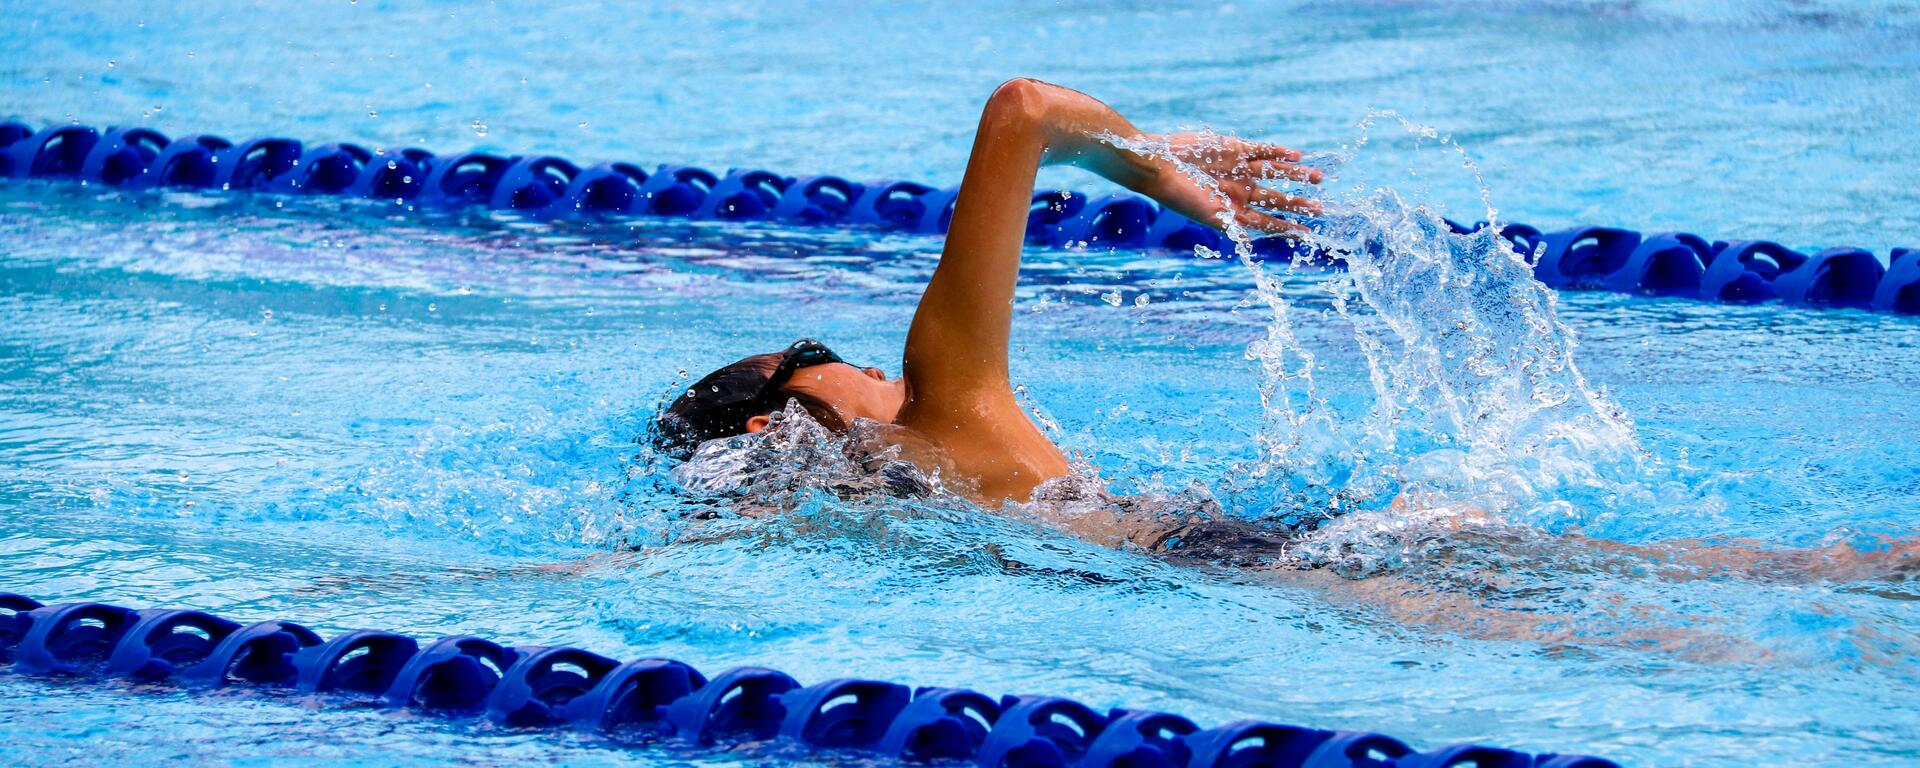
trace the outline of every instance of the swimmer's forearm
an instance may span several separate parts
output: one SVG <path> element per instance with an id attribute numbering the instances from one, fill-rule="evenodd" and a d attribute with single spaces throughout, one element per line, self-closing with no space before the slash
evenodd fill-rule
<path id="1" fill-rule="evenodd" d="M 1006 353 L 1012 303 L 1035 176 L 1047 150 L 1048 121 L 1062 89 L 1018 78 L 997 88 L 983 109 L 941 259 L 918 306 L 907 340 L 902 368 L 913 392 L 905 419 L 930 403 L 971 401 L 976 394 L 989 393 L 1009 402 Z"/>
<path id="2" fill-rule="evenodd" d="M 980 421 L 976 406 L 999 412 L 1020 413 L 1008 384 L 1007 345 L 1014 293 L 1036 175 L 1042 164 L 1069 164 L 1084 168 L 1153 198 L 1176 212 L 1217 228 L 1232 222 L 1267 233 L 1299 230 L 1300 225 L 1273 217 L 1272 211 L 1318 212 L 1312 202 L 1258 186 L 1255 182 L 1273 175 L 1312 183 L 1319 172 L 1293 165 L 1300 155 L 1289 149 L 1206 135 L 1147 136 L 1110 107 L 1077 91 L 1029 79 L 1016 79 L 999 86 L 983 109 L 939 263 L 918 306 L 907 339 L 903 367 L 911 394 L 903 416 L 923 423 Z M 1114 143 L 1144 139 L 1163 145 L 1165 152 L 1142 154 Z M 1201 185 L 1183 169 L 1188 166 L 1212 175 L 1218 185 Z M 927 410 L 941 403 L 953 413 L 936 415 Z"/>
<path id="3" fill-rule="evenodd" d="M 1229 220 L 1254 231 L 1272 233 L 1299 233 L 1305 228 L 1274 214 L 1318 215 L 1320 204 L 1303 195 L 1286 193 L 1267 183 L 1289 181 L 1316 185 L 1322 178 L 1319 170 L 1297 164 L 1302 155 L 1293 149 L 1204 133 L 1156 135 L 1144 133 L 1107 105 L 1077 91 L 1036 81 L 1025 81 L 1039 103 L 1037 129 L 1044 147 L 1041 165 L 1071 165 L 1083 168 L 1151 198 L 1189 218 L 1222 229 Z"/>
<path id="4" fill-rule="evenodd" d="M 1165 165 L 1154 162 L 1147 156 L 1115 146 L 1113 140 L 1137 140 L 1145 135 L 1115 110 L 1098 100 L 1072 89 L 1035 81 L 1037 90 L 1044 95 L 1044 110 L 1040 122 L 1046 146 L 1041 165 L 1069 165 L 1085 169 L 1131 189 L 1151 193 Z"/>

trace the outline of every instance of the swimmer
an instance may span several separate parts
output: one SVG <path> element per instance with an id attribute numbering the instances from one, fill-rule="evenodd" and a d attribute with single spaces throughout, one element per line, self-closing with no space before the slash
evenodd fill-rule
<path id="1" fill-rule="evenodd" d="M 972 500 L 990 508 L 1029 500 L 1038 485 L 1069 474 L 1069 461 L 1022 409 L 1009 380 L 1008 350 L 1012 308 L 1036 174 L 1042 166 L 1071 164 L 1150 197 L 1196 221 L 1219 227 L 1223 213 L 1249 231 L 1293 236 L 1306 230 L 1288 217 L 1319 214 L 1316 202 L 1260 185 L 1267 178 L 1319 183 L 1321 172 L 1299 164 L 1300 153 L 1288 148 L 1202 134 L 1146 135 L 1108 106 L 1077 91 L 1027 78 L 1001 84 L 985 104 L 939 263 L 920 300 L 906 337 L 900 378 L 888 379 L 880 369 L 848 364 L 819 342 L 804 339 L 779 352 L 750 356 L 707 375 L 666 407 L 656 422 L 656 442 L 669 453 L 685 459 L 703 442 L 763 430 L 790 399 L 826 427 L 844 430 L 863 420 L 888 427 L 878 431 L 908 459 Z M 1140 154 L 1115 145 L 1114 139 L 1166 146 L 1172 156 L 1219 179 L 1221 196 L 1181 171 L 1172 160 Z"/>
<path id="2" fill-rule="evenodd" d="M 1188 499 L 1190 514 L 1169 516 L 1140 510 L 1138 501 L 1053 481 L 1070 475 L 1069 461 L 1021 407 L 1009 379 L 1008 350 L 1014 293 L 1037 170 L 1048 165 L 1078 166 L 1150 197 L 1195 221 L 1219 227 L 1228 219 L 1253 232 L 1295 237 L 1307 230 L 1293 218 L 1320 214 L 1316 201 L 1265 186 L 1270 179 L 1317 185 L 1322 177 L 1293 149 L 1207 134 L 1146 134 L 1099 100 L 1070 89 L 1027 78 L 1001 84 L 983 110 L 940 261 L 919 302 L 904 343 L 902 376 L 891 380 L 878 368 L 851 365 L 818 341 L 802 340 L 780 351 L 750 356 L 710 373 L 668 404 L 655 421 L 653 441 L 667 455 L 686 460 L 706 442 L 764 431 L 791 401 L 829 430 L 858 430 L 954 491 L 991 510 L 1019 505 L 1073 536 L 1101 545 L 1136 547 L 1176 559 L 1257 567 L 1275 564 L 1298 566 L 1285 556 L 1299 532 L 1233 520 L 1210 499 Z M 1709 574 L 1779 577 L 1786 570 L 1808 580 L 1910 573 L 1920 561 L 1920 540 L 1905 539 L 1862 550 L 1846 544 L 1808 550 L 1771 551 L 1742 543 L 1674 543 L 1641 547 L 1571 535 L 1557 538 L 1584 551 L 1611 553 L 1680 578 Z M 1191 177 L 1168 157 L 1134 152 L 1118 144 L 1152 145 L 1218 181 L 1218 190 Z M 1465 526 L 1486 515 L 1468 508 L 1453 522 Z"/>

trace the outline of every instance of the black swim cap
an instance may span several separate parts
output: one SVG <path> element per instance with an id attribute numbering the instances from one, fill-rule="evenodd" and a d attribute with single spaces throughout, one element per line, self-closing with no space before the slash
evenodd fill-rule
<path id="1" fill-rule="evenodd" d="M 798 368 L 844 361 L 821 343 L 803 338 L 779 353 L 757 355 L 742 359 L 712 372 L 674 399 L 655 420 L 653 444 L 660 451 L 681 460 L 688 459 L 703 442 L 746 433 L 747 419 L 779 410 L 792 395 L 781 390 Z"/>

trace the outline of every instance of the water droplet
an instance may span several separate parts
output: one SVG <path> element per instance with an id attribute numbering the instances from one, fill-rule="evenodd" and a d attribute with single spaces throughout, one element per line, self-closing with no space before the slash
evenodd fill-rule
<path id="1" fill-rule="evenodd" d="M 1137 295 L 1133 302 L 1136 307 L 1145 307 L 1150 303 L 1147 295 L 1143 293 L 1144 294 Z"/>
<path id="2" fill-rule="evenodd" d="M 377 118 L 378 116 L 377 110 L 371 109 L 371 107 L 368 111 L 368 115 L 371 117 Z"/>
<path id="3" fill-rule="evenodd" d="M 583 130 L 588 128 L 588 122 L 583 120 L 578 123 L 578 128 Z"/>
<path id="4" fill-rule="evenodd" d="M 110 69 L 117 68 L 117 60 L 109 59 L 106 66 Z"/>
<path id="5" fill-rule="evenodd" d="M 484 137 L 488 135 L 489 127 L 481 120 L 476 118 L 471 123 L 471 128 L 474 134 L 478 137 Z"/>
<path id="6" fill-rule="evenodd" d="M 1122 303 L 1122 295 L 1120 290 L 1116 288 L 1110 292 L 1101 294 L 1100 297 L 1104 302 L 1112 306 L 1119 307 Z"/>
<path id="7" fill-rule="evenodd" d="M 397 162 L 393 160 L 389 160 L 386 165 L 388 170 L 397 170 Z"/>
<path id="8" fill-rule="evenodd" d="M 437 312 L 437 304 L 430 303 L 427 309 L 430 313 Z"/>

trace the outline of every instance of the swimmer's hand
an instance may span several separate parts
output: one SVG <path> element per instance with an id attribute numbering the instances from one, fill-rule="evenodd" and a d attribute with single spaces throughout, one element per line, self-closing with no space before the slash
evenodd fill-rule
<path id="1" fill-rule="evenodd" d="M 1131 142 L 1153 166 L 1152 180 L 1139 191 L 1193 220 L 1223 230 L 1228 216 L 1240 226 L 1259 232 L 1283 235 L 1305 233 L 1306 227 L 1273 214 L 1284 213 L 1318 216 L 1322 206 L 1308 197 L 1284 193 L 1262 183 L 1279 179 L 1316 185 L 1322 180 L 1321 170 L 1297 164 L 1302 153 L 1283 146 L 1257 143 L 1217 134 L 1181 133 L 1144 136 Z"/>
<path id="2" fill-rule="evenodd" d="M 1300 224 L 1280 217 L 1285 214 L 1320 215 L 1322 206 L 1306 196 L 1284 193 L 1265 184 L 1282 180 L 1316 185 L 1322 178 L 1321 170 L 1298 164 L 1302 153 L 1286 147 L 1252 142 L 1212 133 L 1147 134 L 1139 131 L 1116 116 L 1082 115 L 1071 97 L 1056 100 L 1066 104 L 1054 109 L 1045 163 L 1080 166 L 1150 197 L 1193 220 L 1224 231 L 1227 220 L 1257 232 L 1297 236 L 1307 230 Z"/>

